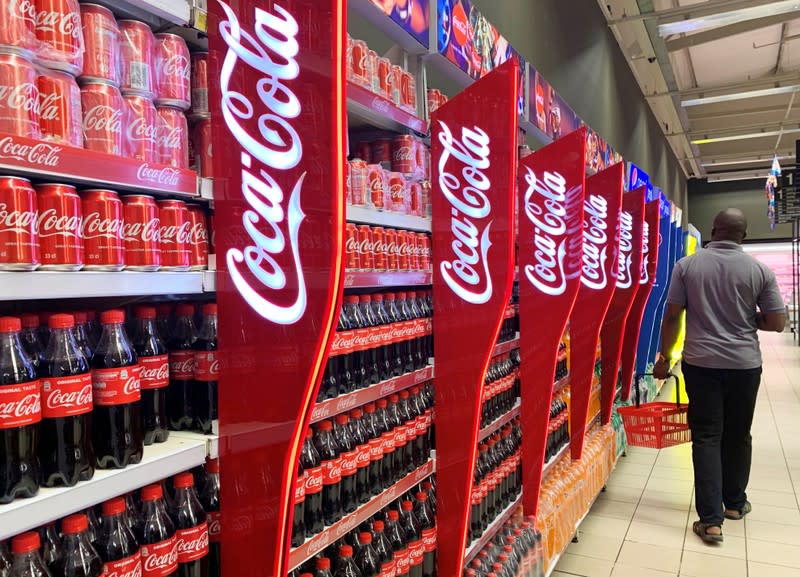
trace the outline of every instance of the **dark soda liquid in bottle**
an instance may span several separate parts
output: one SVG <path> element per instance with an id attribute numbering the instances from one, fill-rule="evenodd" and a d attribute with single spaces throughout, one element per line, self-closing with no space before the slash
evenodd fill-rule
<path id="1" fill-rule="evenodd" d="M 136 536 L 141 546 L 141 555 L 144 573 L 148 575 L 173 575 L 177 572 L 178 564 L 178 545 L 174 523 L 167 512 L 161 484 L 152 484 L 143 488 L 141 492 L 141 522 L 137 530 Z"/>
<path id="2" fill-rule="evenodd" d="M 336 415 L 336 426 L 334 430 L 334 437 L 337 443 L 340 457 L 341 471 L 340 493 L 343 513 L 348 514 L 355 511 L 359 502 L 356 492 L 357 459 L 358 453 L 350 432 L 349 416 L 345 414 Z"/>
<path id="3" fill-rule="evenodd" d="M 339 449 L 332 432 L 333 428 L 331 421 L 323 421 L 319 423 L 314 443 L 321 461 L 323 476 L 322 505 L 324 524 L 330 526 L 342 517 L 341 487 L 341 461 L 339 457 Z"/>
<path id="4" fill-rule="evenodd" d="M 127 523 L 126 516 L 126 506 L 124 498 L 117 497 L 103 503 L 102 509 L 103 515 L 99 532 L 96 543 L 96 548 L 103 562 L 103 575 L 140 575 L 142 571 L 142 560 L 140 555 L 139 544 Z"/>
<path id="5" fill-rule="evenodd" d="M 61 525 L 63 536 L 63 552 L 61 557 L 56 563 L 51 572 L 54 577 L 100 577 L 103 573 L 103 562 L 89 540 L 88 521 L 85 514 L 74 514 L 63 519 Z"/>
<path id="6" fill-rule="evenodd" d="M 190 472 L 185 472 L 174 476 L 175 498 L 172 516 L 176 529 L 176 537 L 178 544 L 178 577 L 207 577 L 209 568 L 208 549 L 208 527 L 206 515 L 200 503 L 194 488 L 194 478 Z"/>
<path id="7" fill-rule="evenodd" d="M 40 541 L 39 534 L 35 531 L 29 531 L 13 537 L 11 544 L 12 558 L 10 575 L 13 577 L 52 577 L 47 568 L 39 553 Z"/>
<path id="8" fill-rule="evenodd" d="M 209 303 L 202 306 L 203 322 L 198 337 L 193 346 L 194 352 L 194 382 L 193 395 L 194 427 L 205 434 L 211 434 L 213 421 L 217 419 L 218 403 L 218 389 L 219 359 L 217 353 L 217 304 Z"/>
<path id="9" fill-rule="evenodd" d="M 304 517 L 304 525 L 306 536 L 310 537 L 321 532 L 324 527 L 323 502 L 323 474 L 320 457 L 313 443 L 313 431 L 308 428 L 300 456 L 300 464 L 304 471 L 305 488 Z"/>
<path id="10" fill-rule="evenodd" d="M 166 346 L 158 333 L 156 322 L 156 308 L 143 305 L 135 310 L 135 328 L 133 334 L 133 345 L 141 367 L 141 400 L 142 422 L 145 445 L 164 442 L 169 438 L 167 410 L 167 388 L 169 384 L 169 360 Z"/>
<path id="11" fill-rule="evenodd" d="M 201 505 L 206 512 L 208 525 L 209 539 L 209 577 L 219 577 L 221 573 L 221 554 L 220 545 L 221 535 L 220 512 L 220 489 L 219 460 L 210 458 L 206 463 L 206 481 L 200 496 Z"/>
<path id="12" fill-rule="evenodd" d="M 194 423 L 193 398 L 194 370 L 194 354 L 193 345 L 197 337 L 197 332 L 193 321 L 194 311 L 194 306 L 190 304 L 179 304 L 176 308 L 176 320 L 167 343 L 167 347 L 169 351 L 170 377 L 167 399 L 167 405 L 169 420 L 169 425 L 172 430 L 191 430 Z"/>

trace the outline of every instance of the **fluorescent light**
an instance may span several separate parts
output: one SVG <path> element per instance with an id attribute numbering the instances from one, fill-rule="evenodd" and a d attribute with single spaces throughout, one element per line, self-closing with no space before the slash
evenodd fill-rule
<path id="1" fill-rule="evenodd" d="M 762 175 L 749 175 L 734 177 L 736 176 L 729 176 L 719 177 L 709 176 L 707 179 L 708 182 L 721 182 L 738 181 L 749 180 L 766 179 L 767 175 L 766 173 Z"/>
<path id="2" fill-rule="evenodd" d="M 661 37 L 665 37 L 683 33 L 691 33 L 713 28 L 731 25 L 737 23 L 766 17 L 800 11 L 800 3 L 796 0 L 785 0 L 760 6 L 745 8 L 663 24 L 658 25 L 658 32 Z M 703 5 L 697 5 L 701 9 Z"/>
<path id="3" fill-rule="evenodd" d="M 730 165 L 749 164 L 759 162 L 763 162 L 771 165 L 773 158 L 758 158 L 724 161 L 726 160 L 706 162 L 702 163 L 702 167 L 709 167 Z M 793 159 L 796 158 L 791 155 L 784 156 L 778 156 L 778 160 Z"/>
<path id="4" fill-rule="evenodd" d="M 794 84 L 786 86 L 740 92 L 714 96 L 693 98 L 681 101 L 681 105 L 685 108 L 699 105 L 720 103 L 759 97 L 787 94 L 800 90 L 800 85 Z"/>
<path id="5" fill-rule="evenodd" d="M 764 137 L 777 136 L 784 134 L 796 133 L 800 132 L 800 128 L 793 128 L 774 131 L 759 132 L 735 135 L 692 140 L 692 144 L 701 145 L 722 142 L 751 139 Z"/>

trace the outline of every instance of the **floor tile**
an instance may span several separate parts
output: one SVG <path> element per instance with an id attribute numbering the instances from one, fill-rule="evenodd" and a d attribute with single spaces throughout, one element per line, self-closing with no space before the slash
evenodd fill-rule
<path id="1" fill-rule="evenodd" d="M 748 487 L 747 492 L 747 497 L 754 507 L 764 505 L 793 509 L 797 507 L 797 499 L 787 495 L 787 493 L 761 490 Z"/>
<path id="2" fill-rule="evenodd" d="M 611 577 L 676 577 L 678 574 L 633 566 L 617 563 L 612 572 Z"/>
<path id="3" fill-rule="evenodd" d="M 647 489 L 641 496 L 640 505 L 645 506 L 674 509 L 681 511 L 687 512 L 691 505 L 692 498 L 691 491 L 683 494 L 671 493 Z"/>
<path id="4" fill-rule="evenodd" d="M 662 546 L 626 541 L 623 545 L 618 558 L 618 562 L 622 564 L 677 573 L 679 569 L 682 551 L 678 548 L 671 549 Z"/>
<path id="5" fill-rule="evenodd" d="M 663 546 L 667 548 L 671 548 L 682 549 L 685 535 L 685 528 L 681 527 L 676 527 L 660 524 L 651 524 L 638 521 L 635 521 L 630 524 L 625 540 L 640 543 Z"/>
<path id="6" fill-rule="evenodd" d="M 748 539 L 752 539 L 764 541 L 769 541 L 791 545 L 800 546 L 800 530 L 792 526 L 760 521 L 753 519 L 745 519 Z M 724 526 L 727 529 L 728 522 Z"/>
<path id="7" fill-rule="evenodd" d="M 724 543 L 706 543 L 693 533 L 691 527 L 687 528 L 686 539 L 684 545 L 684 551 L 692 551 L 700 553 L 719 556 L 739 559 L 743 560 L 747 558 L 746 543 L 745 538 L 733 536 L 725 533 L 723 527 Z"/>
<path id="8" fill-rule="evenodd" d="M 598 500 L 603 500 L 618 501 L 628 503 L 638 503 L 642 495 L 643 488 L 637 488 L 621 486 L 615 484 L 611 485 L 608 485 L 605 491 L 601 492 L 598 496 Z"/>
<path id="9" fill-rule="evenodd" d="M 757 506 L 759 507 L 754 506 L 752 512 L 746 517 L 749 519 L 771 523 L 785 524 L 787 525 L 800 526 L 800 510 L 796 508 L 773 507 L 764 505 Z"/>
<path id="10" fill-rule="evenodd" d="M 694 484 L 693 478 L 686 479 L 662 478 L 654 477 L 652 474 L 646 486 L 647 489 L 672 493 L 683 493 L 688 494 L 692 491 Z"/>
<path id="11" fill-rule="evenodd" d="M 637 507 L 635 503 L 628 503 L 616 501 L 607 501 L 596 501 L 592 508 L 592 513 L 600 514 L 600 515 L 629 520 L 632 518 Z"/>
<path id="12" fill-rule="evenodd" d="M 633 516 L 632 520 L 652 524 L 657 524 L 678 527 L 684 527 L 687 521 L 688 511 L 680 511 L 675 509 L 663 508 L 640 505 Z"/>
<path id="13" fill-rule="evenodd" d="M 747 562 L 743 559 L 737 559 L 724 557 L 691 551 L 684 551 L 683 554 L 680 569 L 680 575 L 683 577 L 708 577 L 712 576 L 739 577 L 747 577 Z"/>
<path id="14" fill-rule="evenodd" d="M 693 482 L 693 470 L 691 469 L 670 467 L 666 466 L 658 466 L 654 467 L 650 477 L 651 480 L 656 479 L 688 480 Z"/>
<path id="15" fill-rule="evenodd" d="M 648 482 L 648 477 L 627 474 L 616 472 L 609 478 L 607 485 L 610 486 L 618 486 L 635 488 L 644 489 Z"/>
<path id="16" fill-rule="evenodd" d="M 559 561 L 557 568 L 559 571 L 573 575 L 578 575 L 584 577 L 610 577 L 614 562 L 577 555 L 565 553 Z"/>
<path id="17" fill-rule="evenodd" d="M 760 541 L 749 537 L 747 545 L 747 558 L 752 561 L 786 566 L 796 568 L 800 568 L 800 546 L 796 546 L 766 541 Z"/>
<path id="18" fill-rule="evenodd" d="M 604 516 L 592 513 L 580 526 L 580 533 L 592 534 L 618 538 L 624 538 L 628 530 L 630 523 L 629 519 L 622 519 Z"/>
<path id="19" fill-rule="evenodd" d="M 749 574 L 748 572 L 749 577 L 800 577 L 800 569 L 761 563 L 750 561 L 748 562 Z"/>
<path id="20" fill-rule="evenodd" d="M 590 534 L 582 534 L 578 542 L 574 542 L 569 545 L 567 549 L 567 553 L 611 561 L 615 561 L 625 537 L 612 537 Z"/>
<path id="21" fill-rule="evenodd" d="M 630 463 L 623 461 L 618 463 L 617 470 L 621 473 L 648 477 L 653 469 L 652 465 L 635 463 Z"/>

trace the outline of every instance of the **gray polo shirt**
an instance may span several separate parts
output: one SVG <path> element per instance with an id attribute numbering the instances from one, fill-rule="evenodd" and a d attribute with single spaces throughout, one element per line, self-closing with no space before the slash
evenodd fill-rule
<path id="1" fill-rule="evenodd" d="M 774 274 L 766 265 L 743 252 L 742 246 L 730 241 L 715 241 L 694 255 L 682 259 L 675 265 L 666 302 L 686 307 L 686 334 L 683 357 L 686 362 L 700 367 L 726 369 L 751 369 L 761 366 L 762 361 L 757 332 L 756 316 L 757 308 L 763 313 L 782 312 L 785 308 Z"/>

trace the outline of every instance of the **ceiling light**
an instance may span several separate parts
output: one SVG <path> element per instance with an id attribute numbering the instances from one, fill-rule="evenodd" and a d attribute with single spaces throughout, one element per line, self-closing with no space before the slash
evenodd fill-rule
<path id="1" fill-rule="evenodd" d="M 658 25 L 658 32 L 661 37 L 665 37 L 683 33 L 689 33 L 736 24 L 741 22 L 799 11 L 798 2 L 794 0 L 784 0 L 760 6 L 745 8 L 683 20 Z"/>
<path id="2" fill-rule="evenodd" d="M 732 176 L 724 176 L 720 177 L 710 176 L 707 178 L 707 182 L 721 182 L 738 181 L 751 180 L 766 179 L 767 174 L 766 172 L 763 174 L 754 175 Z"/>
<path id="3" fill-rule="evenodd" d="M 703 167 L 710 167 L 730 165 L 748 164 L 760 162 L 771 164 L 773 158 L 768 158 L 755 158 L 739 160 L 735 160 L 725 161 L 725 160 L 705 162 L 701 163 Z M 792 155 L 777 156 L 778 160 L 793 159 L 796 157 Z"/>
<path id="4" fill-rule="evenodd" d="M 700 145 L 740 140 L 759 138 L 763 137 L 778 136 L 783 134 L 800 133 L 800 128 L 793 128 L 774 131 L 760 132 L 750 133 L 735 135 L 692 140 L 692 144 Z"/>
<path id="5" fill-rule="evenodd" d="M 681 105 L 685 108 L 699 105 L 720 103 L 752 98 L 785 94 L 789 94 L 796 91 L 800 90 L 800 84 L 795 84 L 791 85 L 757 90 L 746 91 L 714 96 L 692 98 L 681 101 Z"/>

